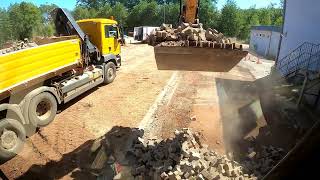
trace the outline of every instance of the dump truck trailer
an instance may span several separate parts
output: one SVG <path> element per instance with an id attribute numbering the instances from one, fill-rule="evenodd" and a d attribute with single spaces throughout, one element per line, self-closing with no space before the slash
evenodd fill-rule
<path id="1" fill-rule="evenodd" d="M 90 89 L 98 85 L 103 83 L 107 84 L 112 82 L 116 75 L 116 70 L 121 64 L 119 36 L 119 29 L 116 21 L 109 19 L 87 19 L 76 22 L 66 10 L 58 8 L 52 13 L 55 20 L 56 30 L 59 37 L 53 39 L 48 39 L 48 45 L 44 39 L 39 46 L 21 50 L 2 55 L 0 55 L 0 157 L 1 161 L 5 161 L 13 157 L 21 151 L 26 138 L 31 136 L 38 128 L 46 126 L 54 120 L 59 105 L 66 103 Z"/>

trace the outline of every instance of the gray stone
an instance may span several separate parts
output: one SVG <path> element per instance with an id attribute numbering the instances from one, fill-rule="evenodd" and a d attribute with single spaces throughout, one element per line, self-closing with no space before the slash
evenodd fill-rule
<path id="1" fill-rule="evenodd" d="M 234 177 L 240 176 L 240 172 L 241 174 L 240 169 L 241 168 L 236 168 L 231 171 L 231 175 Z"/>
<path id="2" fill-rule="evenodd" d="M 224 164 L 219 164 L 217 168 L 218 172 L 222 174 L 226 173 L 225 172 L 223 165 Z"/>
<path id="3" fill-rule="evenodd" d="M 144 165 L 140 166 L 135 169 L 136 172 L 140 174 L 141 173 L 145 172 L 146 169 Z"/>
<path id="4" fill-rule="evenodd" d="M 197 169 L 198 165 L 199 165 L 199 161 L 193 161 L 191 162 L 191 166 L 193 169 Z"/>
<path id="5" fill-rule="evenodd" d="M 141 175 L 137 176 L 133 179 L 136 180 L 144 180 L 143 176 Z"/>
<path id="6" fill-rule="evenodd" d="M 169 176 L 166 172 L 164 172 L 159 176 L 163 179 L 165 179 L 169 178 Z"/>
<path id="7" fill-rule="evenodd" d="M 198 180 L 205 180 L 205 179 L 202 174 L 198 174 L 197 179 Z"/>
<path id="8" fill-rule="evenodd" d="M 188 179 L 191 175 L 191 173 L 187 172 L 186 171 L 183 175 L 184 178 Z"/>
<path id="9" fill-rule="evenodd" d="M 214 178 L 213 174 L 212 174 L 205 169 L 201 171 L 201 173 L 205 179 L 210 180 L 212 180 Z"/>
<path id="10" fill-rule="evenodd" d="M 174 132 L 175 135 L 177 136 L 181 134 L 181 132 L 180 131 L 176 129 Z"/>
<path id="11" fill-rule="evenodd" d="M 217 159 L 216 158 L 212 158 L 212 159 L 209 164 L 210 167 L 216 167 L 217 165 Z"/>
<path id="12" fill-rule="evenodd" d="M 236 180 L 244 180 L 244 177 L 240 176 L 239 176 L 234 179 Z"/>
<path id="13" fill-rule="evenodd" d="M 197 119 L 195 115 L 193 116 L 191 116 L 190 119 L 192 121 L 196 121 Z"/>
<path id="14" fill-rule="evenodd" d="M 195 160 L 199 160 L 201 157 L 200 153 L 193 151 L 191 151 L 190 154 L 190 159 L 191 161 Z"/>
<path id="15" fill-rule="evenodd" d="M 204 160 L 202 160 L 201 158 L 200 163 L 202 166 L 202 168 L 207 169 L 209 167 L 209 163 Z"/>
<path id="16" fill-rule="evenodd" d="M 249 159 L 253 159 L 256 155 L 257 153 L 253 151 L 252 152 L 247 155 L 247 156 Z"/>
<path id="17" fill-rule="evenodd" d="M 230 163 L 225 163 L 223 167 L 225 171 L 229 171 L 233 170 L 232 164 Z"/>

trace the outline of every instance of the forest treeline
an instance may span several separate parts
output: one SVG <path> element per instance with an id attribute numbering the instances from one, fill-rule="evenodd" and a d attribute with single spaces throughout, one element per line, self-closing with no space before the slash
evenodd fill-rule
<path id="1" fill-rule="evenodd" d="M 78 0 L 75 8 L 71 12 L 76 20 L 88 18 L 108 18 L 112 16 L 124 27 L 132 28 L 136 26 L 158 26 L 165 22 L 169 24 L 177 25 L 180 5 L 179 0 L 90 0 Z M 214 28 L 223 33 L 229 37 L 235 37 L 242 40 L 248 40 L 251 26 L 256 25 L 271 25 L 282 26 L 282 1 L 277 4 L 271 4 L 264 8 L 257 8 L 253 6 L 247 9 L 240 9 L 235 0 L 227 0 L 220 10 L 217 7 L 217 0 L 200 0 L 200 21 L 205 28 L 210 27 Z M 49 12 L 58 6 L 54 4 L 45 4 L 38 6 L 32 3 L 26 2 L 22 2 L 10 5 L 7 9 L 0 9 L 0 45 L 8 40 L 12 40 L 28 38 L 35 36 L 50 36 L 54 35 L 54 26 Z"/>

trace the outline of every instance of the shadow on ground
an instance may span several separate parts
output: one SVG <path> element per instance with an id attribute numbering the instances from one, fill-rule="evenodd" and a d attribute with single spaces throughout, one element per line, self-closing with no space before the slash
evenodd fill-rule
<path id="1" fill-rule="evenodd" d="M 83 144 L 73 151 L 64 155 L 59 161 L 51 161 L 43 165 L 34 165 L 24 174 L 17 179 L 60 179 L 67 175 L 74 179 L 98 179 L 96 178 L 105 179 L 112 179 L 116 174 L 116 172 L 121 171 L 121 178 L 128 179 L 132 178 L 131 171 L 139 166 L 138 159 L 142 156 L 136 156 L 137 151 L 132 151 L 133 147 L 140 145 L 141 155 L 151 148 L 157 150 L 169 147 L 169 144 L 176 140 L 175 138 L 162 141 L 151 146 L 142 146 L 140 138 L 144 135 L 144 131 L 136 128 L 123 127 L 119 126 L 115 126 L 103 136 L 95 140 L 90 140 Z M 154 160 L 155 162 L 157 157 L 150 156 L 148 161 Z M 182 145 L 178 143 L 176 148 L 181 150 Z M 154 179 L 146 174 L 147 179 Z M 148 172 L 148 165 L 146 165 L 146 172 Z M 181 153 L 177 153 L 177 156 L 181 156 Z"/>

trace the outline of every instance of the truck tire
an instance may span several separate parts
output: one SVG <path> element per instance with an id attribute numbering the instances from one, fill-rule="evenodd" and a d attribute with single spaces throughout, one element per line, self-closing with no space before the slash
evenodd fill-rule
<path id="1" fill-rule="evenodd" d="M 104 82 L 105 84 L 109 84 L 113 82 L 116 76 L 116 67 L 114 63 L 112 62 L 107 62 L 109 63 L 105 64 L 104 69 Z"/>
<path id="2" fill-rule="evenodd" d="M 43 92 L 33 97 L 30 103 L 28 108 L 29 118 L 31 122 L 38 127 L 42 127 L 46 126 L 51 123 L 54 119 L 56 115 L 57 111 L 57 102 L 54 96 L 50 93 L 46 92 Z"/>
<path id="3" fill-rule="evenodd" d="M 23 148 L 26 138 L 26 132 L 23 126 L 19 121 L 13 119 L 9 119 L 8 118 L 0 120 L 0 157 L 1 161 L 5 161 L 10 159 L 17 155 Z"/>

